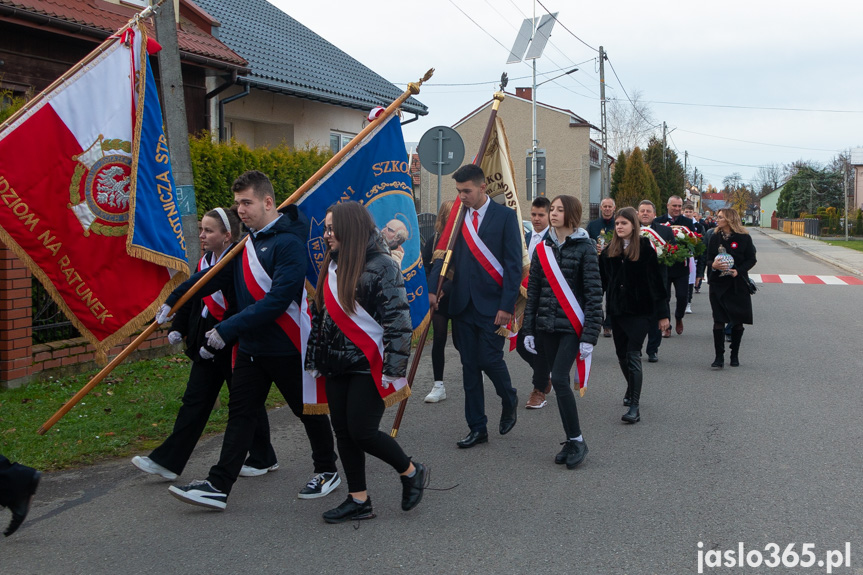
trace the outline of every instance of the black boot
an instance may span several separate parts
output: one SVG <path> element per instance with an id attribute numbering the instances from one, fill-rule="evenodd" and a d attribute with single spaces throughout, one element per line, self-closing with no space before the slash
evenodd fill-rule
<path id="1" fill-rule="evenodd" d="M 714 361 L 710 366 L 714 368 L 722 368 L 724 365 L 724 329 L 720 328 L 721 329 L 713 329 L 713 334 L 715 353 L 715 357 Z"/>
<path id="2" fill-rule="evenodd" d="M 619 360 L 619 364 L 622 372 L 627 383 L 627 387 L 625 395 L 623 402 L 623 405 L 628 407 L 631 403 L 631 387 L 628 362 L 626 359 Z"/>
<path id="3" fill-rule="evenodd" d="M 641 357 L 640 351 L 628 352 L 626 357 L 628 366 L 630 389 L 630 400 L 629 411 L 621 417 L 622 421 L 629 423 L 635 423 L 640 421 L 640 416 L 639 407 L 643 376 L 642 372 Z"/>
<path id="4" fill-rule="evenodd" d="M 730 354 L 730 366 L 734 367 L 739 366 L 738 354 L 744 329 L 732 329 L 731 333 Z"/>

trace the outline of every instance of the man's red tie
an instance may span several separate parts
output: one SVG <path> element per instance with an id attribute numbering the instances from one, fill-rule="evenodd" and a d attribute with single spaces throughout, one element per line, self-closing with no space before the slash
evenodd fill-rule
<path id="1" fill-rule="evenodd" d="M 478 232 L 478 224 L 479 226 L 478 217 L 478 212 L 474 211 L 472 215 L 473 221 L 472 221 L 474 229 Z"/>

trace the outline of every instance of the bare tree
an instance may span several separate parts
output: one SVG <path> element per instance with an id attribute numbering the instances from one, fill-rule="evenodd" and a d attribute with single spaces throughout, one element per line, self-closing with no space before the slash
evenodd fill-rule
<path id="1" fill-rule="evenodd" d="M 753 180 L 752 185 L 753 190 L 760 198 L 778 189 L 786 180 L 783 167 L 779 164 L 774 163 L 759 167 L 759 168 Z"/>
<path id="2" fill-rule="evenodd" d="M 631 101 L 625 98 L 611 98 L 607 119 L 610 152 L 616 157 L 622 151 L 629 153 L 636 147 L 644 147 L 651 136 L 656 134 L 657 128 L 649 106 L 641 101 L 642 93 L 635 89 L 631 93 Z"/>

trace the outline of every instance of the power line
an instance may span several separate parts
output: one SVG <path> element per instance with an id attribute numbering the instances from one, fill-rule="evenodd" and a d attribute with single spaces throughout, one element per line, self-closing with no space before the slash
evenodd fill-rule
<path id="1" fill-rule="evenodd" d="M 812 151 L 839 152 L 842 150 L 811 148 L 794 146 L 751 141 L 727 137 L 713 135 L 677 128 L 682 132 L 714 138 L 758 145 L 776 147 Z"/>
<path id="2" fill-rule="evenodd" d="M 770 167 L 763 165 L 754 165 L 738 163 L 731 162 L 727 162 L 710 158 L 703 157 L 690 153 L 689 156 L 700 159 L 719 163 L 719 164 L 735 166 L 748 167 L 755 168 Z"/>
<path id="3" fill-rule="evenodd" d="M 482 31 L 491 38 L 507 52 L 511 51 L 505 46 L 493 35 L 488 32 L 454 2 L 454 0 L 449 0 L 452 5 L 457 9 L 475 25 Z"/>
<path id="4" fill-rule="evenodd" d="M 475 86 L 489 84 L 496 84 L 500 82 L 500 78 L 492 80 L 479 82 L 459 83 L 424 83 L 423 87 L 434 87 L 432 86 L 442 87 Z M 572 66 L 568 66 L 537 73 L 541 76 L 544 76 L 558 72 L 564 71 L 570 69 Z M 514 81 L 531 78 L 532 78 L 531 74 L 519 77 L 509 78 L 510 81 Z M 574 64 L 575 67 L 583 64 L 592 60 L 591 58 L 580 63 Z M 399 82 L 398 85 L 407 85 L 409 82 Z"/>
<path id="5" fill-rule="evenodd" d="M 754 106 L 732 105 L 710 104 L 662 101 L 644 101 L 648 103 L 687 106 L 704 107 L 759 110 L 778 111 L 812 112 L 827 113 L 842 113 L 863 114 L 863 110 L 848 110 L 826 109 L 791 108 L 781 107 L 772 107 Z"/>
<path id="6" fill-rule="evenodd" d="M 599 50 L 588 44 L 565 26 L 562 22 L 545 7 L 540 0 L 536 0 L 549 15 L 551 15 L 558 24 L 571 35 L 584 45 L 598 53 Z"/>
<path id="7" fill-rule="evenodd" d="M 641 118 L 650 125 L 658 129 L 661 127 L 657 124 L 654 124 L 644 116 L 629 96 L 625 89 L 624 85 L 620 80 L 613 65 L 606 55 L 606 60 L 609 64 L 615 77 L 617 80 L 627 99 Z"/>

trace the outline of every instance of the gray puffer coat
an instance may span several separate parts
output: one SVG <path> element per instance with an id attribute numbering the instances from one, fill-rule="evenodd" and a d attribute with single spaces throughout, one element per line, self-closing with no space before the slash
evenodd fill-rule
<path id="1" fill-rule="evenodd" d="M 412 325 L 402 273 L 377 234 L 369 238 L 366 254 L 366 265 L 356 288 L 356 302 L 383 327 L 383 374 L 392 377 L 402 377 L 406 375 L 411 346 Z M 312 323 L 307 350 L 305 368 L 310 371 L 318 370 L 322 376 L 329 376 L 356 373 L 370 374 L 370 365 L 364 354 L 337 326 L 325 308 L 321 314 L 311 301 Z"/>
<path id="2" fill-rule="evenodd" d="M 602 322 L 602 285 L 595 244 L 584 229 L 578 229 L 558 246 L 555 240 L 554 230 L 550 229 L 544 240 L 545 244 L 551 247 L 563 275 L 584 312 L 584 327 L 580 341 L 596 345 Z M 574 333 L 575 331 L 557 299 L 540 263 L 536 250 L 531 261 L 523 328 L 526 335 L 534 335 L 538 332 Z"/>

